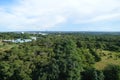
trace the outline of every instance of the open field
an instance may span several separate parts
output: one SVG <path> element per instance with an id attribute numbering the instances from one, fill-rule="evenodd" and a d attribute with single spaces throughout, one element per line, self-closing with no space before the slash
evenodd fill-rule
<path id="1" fill-rule="evenodd" d="M 101 61 L 95 63 L 97 64 L 94 65 L 96 69 L 101 70 L 103 70 L 107 65 L 111 64 L 120 65 L 120 52 L 107 51 L 103 50 L 102 51 L 102 52 L 98 54 L 101 55 Z"/>
<path id="2" fill-rule="evenodd" d="M 13 47 L 17 47 L 19 45 L 15 44 L 9 44 L 1 42 L 0 43 L 0 52 L 7 50 L 9 50 Z"/>

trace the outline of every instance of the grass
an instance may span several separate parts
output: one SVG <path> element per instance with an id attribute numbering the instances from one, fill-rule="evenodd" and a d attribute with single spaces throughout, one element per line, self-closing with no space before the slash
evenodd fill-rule
<path id="1" fill-rule="evenodd" d="M 107 65 L 111 64 L 120 65 L 120 52 L 115 52 L 102 50 L 100 50 L 102 51 L 98 50 L 99 53 L 98 53 L 101 57 L 101 61 L 95 63 L 94 67 L 99 70 L 103 70 Z"/>
<path id="2" fill-rule="evenodd" d="M 6 50 L 9 50 L 13 47 L 17 47 L 17 45 L 15 44 L 11 44 L 0 42 L 0 52 L 2 52 Z"/>

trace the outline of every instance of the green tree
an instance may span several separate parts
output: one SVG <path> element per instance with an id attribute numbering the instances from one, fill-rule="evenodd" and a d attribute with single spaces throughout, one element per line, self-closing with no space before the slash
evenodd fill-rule
<path id="1" fill-rule="evenodd" d="M 105 76 L 104 77 L 103 71 L 98 71 L 98 76 L 99 74 L 98 79 L 99 80 L 104 80 Z"/>
<path id="2" fill-rule="evenodd" d="M 69 39 L 63 39 L 65 40 L 61 40 L 55 44 L 55 48 L 54 49 L 55 56 L 53 58 L 55 59 L 55 63 L 52 63 L 59 66 L 59 75 L 58 73 L 59 79 L 57 80 L 80 80 L 80 73 L 82 68 L 81 63 L 81 58 L 78 54 L 77 49 L 75 42 Z"/>
<path id="3" fill-rule="evenodd" d="M 106 80 L 120 80 L 120 66 L 116 65 L 110 65 L 106 67 L 104 71 L 105 79 Z"/>
<path id="4" fill-rule="evenodd" d="M 11 66 L 7 61 L 4 61 L 0 62 L 0 80 L 9 80 L 9 78 L 13 75 L 13 71 L 10 66 Z"/>
<path id="5" fill-rule="evenodd" d="M 93 68 L 88 68 L 90 69 L 87 69 L 81 73 L 82 77 L 82 80 L 104 80 L 104 75 L 102 71 L 97 70 Z"/>

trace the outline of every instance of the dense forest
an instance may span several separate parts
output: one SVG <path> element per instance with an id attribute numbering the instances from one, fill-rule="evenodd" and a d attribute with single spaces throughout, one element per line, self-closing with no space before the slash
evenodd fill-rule
<path id="1" fill-rule="evenodd" d="M 21 33 L 7 32 L 5 33 L 0 33 L 0 80 L 120 80 L 120 34 L 116 34 L 102 33 L 68 33 L 61 33 L 57 32 L 53 33 L 47 33 L 46 35 L 29 33 Z M 36 37 L 36 40 L 32 40 L 31 42 L 18 43 L 3 41 L 5 40 L 24 39 L 29 39 L 32 37 Z"/>

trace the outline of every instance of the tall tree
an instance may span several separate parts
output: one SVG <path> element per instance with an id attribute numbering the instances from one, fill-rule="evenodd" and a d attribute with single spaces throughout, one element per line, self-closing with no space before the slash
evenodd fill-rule
<path id="1" fill-rule="evenodd" d="M 55 46 L 54 50 L 55 56 L 53 58 L 55 59 L 55 63 L 52 63 L 59 66 L 59 72 L 58 77 L 59 75 L 58 80 L 80 80 L 80 72 L 82 68 L 81 63 L 81 59 L 79 55 L 78 54 L 76 45 L 74 41 L 69 39 L 64 39 L 66 40 L 61 40 L 55 44 Z"/>

